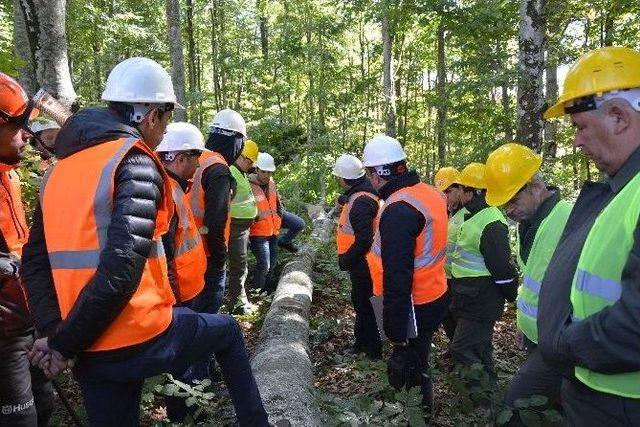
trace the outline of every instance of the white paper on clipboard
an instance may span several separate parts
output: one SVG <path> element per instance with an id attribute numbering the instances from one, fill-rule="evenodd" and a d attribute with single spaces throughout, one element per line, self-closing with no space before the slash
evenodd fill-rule
<path id="1" fill-rule="evenodd" d="M 381 296 L 374 296 L 370 297 L 370 301 L 373 309 L 377 325 L 380 335 L 383 340 L 388 340 L 384 332 L 383 321 L 383 308 L 384 298 L 381 294 Z M 407 322 L 407 338 L 417 338 L 417 326 L 413 302 L 413 298 L 411 298 L 411 308 Z"/>

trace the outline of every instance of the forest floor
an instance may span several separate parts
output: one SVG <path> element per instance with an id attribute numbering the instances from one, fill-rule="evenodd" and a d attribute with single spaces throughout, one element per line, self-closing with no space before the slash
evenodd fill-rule
<path id="1" fill-rule="evenodd" d="M 335 252 L 330 244 L 320 248 L 314 269 L 314 290 L 310 321 L 310 348 L 315 371 L 315 385 L 317 392 L 317 403 L 323 414 L 323 425 L 357 426 L 362 425 L 424 425 L 418 389 L 398 393 L 388 385 L 386 378 L 386 362 L 372 362 L 363 356 L 351 354 L 354 314 L 350 301 L 350 284 L 347 275 L 338 270 Z M 494 354 L 498 379 L 496 386 L 483 385 L 471 391 L 467 390 L 461 380 L 450 372 L 450 363 L 445 354 L 449 342 L 441 330 L 435 335 L 431 353 L 432 376 L 435 390 L 435 404 L 429 425 L 442 426 L 491 425 L 495 417 L 506 419 L 509 414 L 499 404 L 501 394 L 511 378 L 524 359 L 524 353 L 516 348 L 514 308 L 509 308 L 496 326 L 494 336 Z M 167 425 L 163 394 L 167 392 L 167 377 L 160 376 L 148 381 L 144 386 L 142 425 Z M 215 395 L 204 396 L 196 391 L 189 394 L 200 396 L 196 403 L 208 414 L 208 425 L 233 425 L 233 413 L 222 382 L 218 381 L 212 385 Z M 259 302 L 260 308 L 254 315 L 236 317 L 244 331 L 249 354 L 254 349 L 263 319 L 269 307 L 270 298 L 262 296 L 252 299 Z M 77 384 L 66 374 L 59 379 L 67 397 L 86 422 Z M 51 425 L 74 425 L 59 400 Z M 524 403 L 521 410 L 541 420 L 544 414 L 533 405 Z M 279 264 L 283 265 L 291 256 L 284 255 Z M 542 425 L 534 419 L 531 425 Z"/>

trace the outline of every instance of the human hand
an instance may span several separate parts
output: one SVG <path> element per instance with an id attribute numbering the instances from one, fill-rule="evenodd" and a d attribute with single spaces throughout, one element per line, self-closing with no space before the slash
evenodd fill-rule
<path id="1" fill-rule="evenodd" d="M 29 353 L 28 358 L 32 365 L 38 367 L 43 370 L 46 376 L 51 379 L 57 376 L 60 372 L 73 367 L 75 360 L 73 359 L 67 359 L 59 352 L 50 348 L 48 344 L 48 337 L 36 339 Z"/>

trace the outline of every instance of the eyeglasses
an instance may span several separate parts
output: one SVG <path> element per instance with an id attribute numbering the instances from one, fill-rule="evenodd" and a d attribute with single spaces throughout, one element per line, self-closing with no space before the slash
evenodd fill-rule
<path id="1" fill-rule="evenodd" d="M 185 151 L 184 154 L 189 157 L 193 157 L 198 158 L 201 156 L 202 152 L 198 150 L 188 150 L 190 151 Z"/>

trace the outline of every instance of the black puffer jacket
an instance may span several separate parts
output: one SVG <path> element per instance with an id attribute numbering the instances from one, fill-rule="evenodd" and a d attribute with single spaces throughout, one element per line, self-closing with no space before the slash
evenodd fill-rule
<path id="1" fill-rule="evenodd" d="M 0 232 L 0 337 L 10 337 L 20 335 L 29 334 L 33 327 L 29 314 L 25 299 L 18 277 L 18 273 L 20 266 L 20 259 L 8 253 L 8 248 Z"/>
<path id="2" fill-rule="evenodd" d="M 150 252 L 158 207 L 162 197 L 163 179 L 155 163 L 147 154 L 132 149 L 125 157 L 116 171 L 113 206 L 111 221 L 107 232 L 108 240 L 102 252 L 96 275 L 83 289 L 67 318 L 62 323 L 48 258 L 41 209 L 37 204 L 29 240 L 23 250 L 22 276 L 37 331 L 50 337 L 50 346 L 67 357 L 73 357 L 93 344 L 121 312 L 137 289 L 145 264 Z M 87 109 L 77 113 L 69 119 L 57 137 L 56 145 L 58 157 L 64 158 L 84 149 L 117 138 L 131 136 L 140 137 L 138 131 L 109 109 Z M 128 352 L 134 349 L 130 348 L 108 352 Z"/>

